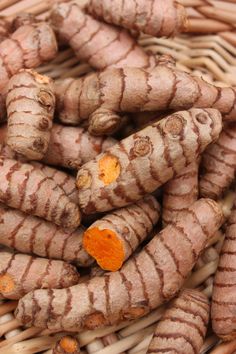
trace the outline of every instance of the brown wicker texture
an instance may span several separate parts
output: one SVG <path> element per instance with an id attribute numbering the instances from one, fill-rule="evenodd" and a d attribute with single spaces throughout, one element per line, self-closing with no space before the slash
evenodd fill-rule
<path id="1" fill-rule="evenodd" d="M 175 38 L 155 38 L 145 35 L 141 36 L 139 42 L 147 51 L 151 51 L 156 54 L 171 54 L 177 61 L 177 66 L 181 69 L 203 77 L 206 81 L 213 82 L 220 86 L 236 85 L 236 0 L 179 0 L 187 9 L 189 17 L 189 27 L 191 34 L 182 35 Z M 156 323 L 161 317 L 164 310 L 164 305 L 145 317 L 135 321 L 122 323 L 120 325 L 92 331 L 86 331 L 76 335 L 82 348 L 81 353 L 86 354 L 94 353 L 99 354 L 145 354 L 153 333 Z M 24 354 L 39 353 L 52 354 L 52 349 L 57 340 L 62 337 L 63 333 L 54 334 L 34 328 L 26 329 L 20 326 L 13 313 L 18 303 L 14 301 L 2 302 L 0 304 L 0 354 Z M 192 288 L 200 288 L 210 299 L 212 290 L 213 276 L 216 270 L 221 247 L 224 237 L 219 231 L 199 260 L 185 286 Z M 78 77 L 92 70 L 88 64 L 78 62 L 71 49 L 63 49 L 53 62 L 38 68 L 39 73 L 44 73 L 55 79 L 70 77 Z M 0 0 L 0 14 L 11 18 L 18 13 L 24 11 L 33 13 L 42 19 L 47 18 L 49 9 L 55 0 Z M 227 347 L 218 345 L 219 340 L 210 330 L 200 354 L 208 353 L 217 354 L 235 353 L 236 349 L 236 341 L 231 342 Z M 235 194 L 230 192 L 223 201 L 225 208 L 230 209 Z M 82 6 L 87 0 L 75 0 Z"/>

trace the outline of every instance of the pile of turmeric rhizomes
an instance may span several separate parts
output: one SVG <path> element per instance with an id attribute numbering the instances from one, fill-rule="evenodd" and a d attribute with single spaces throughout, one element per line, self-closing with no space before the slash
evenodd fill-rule
<path id="1" fill-rule="evenodd" d="M 204 353 L 220 340 L 226 341 L 214 350 L 235 350 L 235 303 L 234 297 L 235 277 L 236 207 L 234 185 L 236 162 L 236 89 L 232 87 L 219 87 L 176 68 L 175 61 L 168 55 L 155 56 L 147 54 L 137 42 L 137 33 L 141 32 L 155 36 L 172 36 L 176 33 L 188 31 L 188 22 L 184 7 L 171 0 L 136 1 L 106 0 L 90 0 L 82 10 L 76 2 L 60 2 L 53 5 L 47 22 L 43 22 L 28 14 L 22 14 L 10 21 L 2 18 L 0 50 L 0 119 L 2 124 L 0 128 L 0 245 L 0 295 L 2 300 L 11 300 L 0 305 L 0 333 L 9 335 L 5 341 L 0 342 L 0 353 L 34 353 L 46 350 L 50 353 L 90 353 L 94 351 L 99 354 L 119 354 L 133 347 L 128 353 Z M 58 46 L 68 46 L 72 48 L 78 59 L 93 67 L 94 71 L 78 79 L 70 78 L 56 81 L 34 70 L 47 61 L 53 60 L 57 55 Z M 28 341 L 23 340 L 33 336 L 38 336 Z"/>

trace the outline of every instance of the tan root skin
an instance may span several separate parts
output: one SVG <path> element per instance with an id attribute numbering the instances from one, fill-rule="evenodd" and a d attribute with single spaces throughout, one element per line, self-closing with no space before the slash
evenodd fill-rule
<path id="1" fill-rule="evenodd" d="M 46 176 L 41 170 L 34 166 L 11 159 L 3 159 L 1 156 L 0 161 L 0 202 L 29 214 L 41 217 L 58 225 L 66 229 L 75 229 L 79 226 L 81 217 L 78 206 L 70 201 L 63 190 L 58 186 L 54 180 Z"/>
<path id="2" fill-rule="evenodd" d="M 163 224 L 165 225 L 169 223 L 180 213 L 186 208 L 193 204 L 198 198 L 198 174 L 199 160 L 194 161 L 180 172 L 176 177 L 171 180 L 164 186 L 163 191 L 163 209 L 162 214 Z"/>
<path id="3" fill-rule="evenodd" d="M 83 244 L 86 251 L 95 259 L 102 269 L 112 271 L 116 271 L 121 268 L 124 261 L 128 259 L 140 244 L 142 243 L 152 230 L 154 225 L 157 223 L 160 213 L 160 207 L 154 196 L 147 196 L 138 202 L 124 208 L 119 209 L 106 215 L 102 218 L 94 222 L 85 232 L 83 238 Z"/>
<path id="4" fill-rule="evenodd" d="M 175 221 L 153 237 L 151 241 L 137 254 L 126 262 L 120 271 L 107 273 L 103 276 L 97 277 L 67 289 L 47 291 L 43 290 L 36 290 L 26 295 L 19 301 L 16 313 L 17 319 L 28 326 L 45 327 L 55 330 L 78 331 L 85 329 L 92 329 L 117 323 L 124 320 L 137 318 L 146 314 L 172 298 L 178 293 L 208 241 L 219 228 L 223 222 L 223 217 L 221 209 L 217 203 L 209 199 L 200 199 L 189 208 Z M 69 310 L 65 315 L 65 305 L 69 300 L 71 305 Z M 47 311 L 50 303 L 51 312 Z"/>
<path id="5" fill-rule="evenodd" d="M 184 353 L 188 354 L 199 353 L 203 344 L 207 329 L 210 309 L 209 302 L 206 296 L 197 290 L 184 289 L 179 296 L 170 303 L 168 308 L 158 323 L 147 352 L 148 354 L 161 353 Z"/>
<path id="6" fill-rule="evenodd" d="M 81 208 L 85 214 L 90 214 L 99 211 L 106 211 L 127 205 L 135 202 L 140 199 L 145 195 L 152 192 L 179 173 L 193 161 L 198 159 L 200 153 L 213 141 L 217 139 L 222 128 L 221 115 L 216 109 L 192 109 L 191 110 L 178 112 L 167 117 L 158 122 L 153 124 L 121 141 L 81 167 L 77 175 L 77 186 L 79 190 L 79 203 Z"/>
<path id="7" fill-rule="evenodd" d="M 100 153 L 109 147 L 113 146 L 116 142 L 116 140 L 110 137 L 95 137 L 90 134 L 84 129 L 80 127 L 73 127 L 65 126 L 57 124 L 53 124 L 51 132 L 51 136 L 48 149 L 43 159 L 43 162 L 50 165 L 59 166 L 71 169 L 78 169 L 82 164 L 87 162 L 95 157 Z"/>
<path id="8" fill-rule="evenodd" d="M 41 163 L 32 161 L 31 164 L 40 170 L 44 175 L 53 179 L 56 183 L 65 193 L 73 203 L 78 203 L 78 194 L 76 186 L 76 182 L 75 177 L 63 171 L 59 170 L 56 169 L 50 166 L 44 165 Z"/>
<path id="9" fill-rule="evenodd" d="M 23 254 L 15 254 L 8 252 L 0 252 L 0 296 L 7 299 L 18 299 L 27 293 L 35 289 L 42 288 L 46 289 L 49 288 L 65 288 L 78 283 L 79 275 L 75 267 L 64 262 L 55 260 L 49 260 L 45 258 L 39 258 Z"/>
<path id="10" fill-rule="evenodd" d="M 227 189 L 231 184 L 235 178 L 236 164 L 236 123 L 230 123 L 232 124 L 225 125 L 221 134 L 218 140 L 213 144 L 207 148 L 203 155 L 202 162 L 203 174 L 200 179 L 200 195 L 204 197 L 209 197 L 214 199 L 218 199 Z"/>
<path id="11" fill-rule="evenodd" d="M 78 4 L 71 2 L 63 2 L 54 6 L 51 13 L 51 22 L 53 27 L 58 34 L 59 39 L 71 46 L 79 60 L 84 61 L 96 69 L 102 70 L 108 67 L 119 67 L 130 66 L 144 68 L 151 68 L 155 66 L 157 61 L 154 56 L 149 56 L 130 34 L 128 31 L 120 27 L 113 26 L 99 21 L 85 13 L 81 10 Z"/>
<path id="12" fill-rule="evenodd" d="M 9 80 L 8 87 L 8 91 L 6 100 L 8 120 L 7 143 L 13 150 L 29 159 L 36 160 L 41 160 L 48 149 L 51 132 L 55 106 L 55 100 L 53 82 L 49 77 L 43 76 L 32 70 L 28 69 L 22 69 Z"/>
<path id="13" fill-rule="evenodd" d="M 66 231 L 52 223 L 31 215 L 27 215 L 19 210 L 9 208 L 4 205 L 0 205 L 0 244 L 1 244 L 16 250 L 22 253 L 34 254 L 46 258 L 63 260 L 69 262 L 73 262 L 82 267 L 86 267 L 92 264 L 93 260 L 84 249 L 82 246 L 82 237 L 85 229 L 82 225 L 73 232 Z"/>
<path id="14" fill-rule="evenodd" d="M 236 311 L 235 295 L 236 273 L 235 271 L 236 265 L 236 202 L 234 206 L 228 221 L 228 225 L 226 231 L 225 238 L 221 252 L 218 268 L 214 280 L 212 299 L 211 315 L 212 319 L 212 326 L 215 333 L 222 339 L 227 341 L 235 339 L 236 337 L 235 311 Z"/>
<path id="15" fill-rule="evenodd" d="M 210 84 L 198 77 L 192 76 L 188 73 L 177 70 L 174 66 L 158 65 L 153 70 L 149 71 L 143 69 L 126 67 L 122 69 L 108 69 L 98 73 L 93 73 L 78 79 L 70 79 L 60 80 L 56 85 L 57 108 L 59 119 L 63 122 L 76 125 L 81 124 L 81 122 L 88 122 L 88 129 L 93 135 L 110 134 L 120 127 L 122 119 L 121 115 L 125 112 L 135 113 L 136 112 L 147 112 L 171 110 L 177 111 L 194 107 L 201 109 L 211 107 L 219 110 L 222 114 L 225 121 L 234 121 L 236 116 L 236 89 L 229 87 L 220 88 Z"/>
<path id="16" fill-rule="evenodd" d="M 182 31 L 185 31 L 187 26 L 187 14 L 183 6 L 173 0 L 156 0 L 150 1 L 140 0 L 136 0 L 136 2 L 122 2 L 122 0 L 89 0 L 86 9 L 90 14 L 103 20 L 108 23 L 110 23 L 133 30 L 137 30 L 144 33 L 157 37 L 168 36 L 172 36 Z"/>

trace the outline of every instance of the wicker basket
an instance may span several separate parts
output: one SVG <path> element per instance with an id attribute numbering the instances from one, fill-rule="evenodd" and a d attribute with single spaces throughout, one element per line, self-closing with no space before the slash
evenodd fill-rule
<path id="1" fill-rule="evenodd" d="M 181 0 L 188 11 L 191 34 L 179 36 L 173 39 L 159 39 L 148 36 L 142 36 L 139 41 L 145 49 L 154 53 L 169 53 L 177 60 L 177 66 L 181 69 L 203 77 L 206 81 L 213 82 L 220 86 L 236 85 L 236 0 Z M 127 353 L 132 354 L 145 354 L 157 321 L 161 318 L 164 309 L 163 305 L 145 317 L 135 321 L 92 331 L 87 331 L 77 334 L 79 340 L 82 347 L 82 353 L 111 354 Z M 0 303 L 0 354 L 20 354 L 43 353 L 51 354 L 53 345 L 64 333 L 54 334 L 34 328 L 26 329 L 20 326 L 18 322 L 14 317 L 13 312 L 17 304 L 14 300 Z M 216 270 L 220 251 L 223 240 L 223 234 L 218 232 L 208 249 L 202 255 L 187 282 L 187 287 L 200 288 L 207 296 L 211 297 L 213 276 Z M 71 49 L 62 50 L 54 61 L 39 68 L 39 72 L 47 74 L 55 79 L 80 76 L 92 70 L 87 64 L 78 63 Z M 11 18 L 19 12 L 24 11 L 32 12 L 42 19 L 46 18 L 51 4 L 53 0 L 46 1 L 36 0 L 0 0 L 0 14 Z M 218 344 L 219 340 L 210 330 L 200 354 L 211 352 L 212 348 Z M 231 192 L 226 198 L 225 203 L 226 207 L 231 204 L 234 196 Z M 236 343 L 232 341 L 231 348 L 227 353 L 236 353 Z M 226 349 L 218 348 L 217 354 L 226 353 Z M 76 0 L 81 4 L 87 0 Z"/>

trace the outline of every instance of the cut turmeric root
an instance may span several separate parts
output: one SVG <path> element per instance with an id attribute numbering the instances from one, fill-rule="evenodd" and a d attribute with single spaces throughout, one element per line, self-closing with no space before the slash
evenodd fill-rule
<path id="1" fill-rule="evenodd" d="M 79 169 L 76 182 L 79 190 L 78 194 L 80 206 L 84 213 L 88 214 L 115 209 L 117 207 L 122 207 L 137 201 L 149 193 L 151 193 L 177 175 L 194 160 L 198 159 L 200 153 L 204 151 L 208 144 L 217 139 L 222 128 L 221 117 L 219 111 L 212 109 L 189 109 L 191 110 L 177 112 L 153 124 L 138 132 L 127 137 L 108 149 L 93 160 L 86 163 Z"/>
<path id="2" fill-rule="evenodd" d="M 102 269 L 113 271 L 120 269 L 123 263 L 135 250 L 147 236 L 159 219 L 160 213 L 160 206 L 153 196 L 147 196 L 142 200 L 125 208 L 120 209 L 107 215 L 101 219 L 94 222 L 84 234 L 83 239 L 83 243 L 84 247 L 89 254 L 94 257 Z"/>
<path id="3" fill-rule="evenodd" d="M 67 335 L 67 336 L 62 337 L 56 344 L 53 350 L 52 354 L 80 354 L 80 347 L 78 342 L 77 339 L 71 336 Z"/>
<path id="4" fill-rule="evenodd" d="M 108 229 L 100 230 L 96 227 L 93 227 L 85 232 L 84 237 L 83 243 L 84 247 L 88 252 L 91 255 L 95 258 L 102 269 L 108 269 L 112 271 L 116 271 L 121 267 L 123 262 L 125 258 L 125 254 L 124 249 L 122 243 L 118 238 L 115 232 Z"/>
<path id="5" fill-rule="evenodd" d="M 0 254 L 0 297 L 8 299 L 18 299 L 27 293 L 35 289 L 44 288 L 44 289 L 51 288 L 66 288 L 77 283 L 79 278 L 79 275 L 75 267 L 62 261 L 56 260 L 51 260 L 44 258 L 35 257 L 23 254 L 16 254 L 2 251 Z"/>

